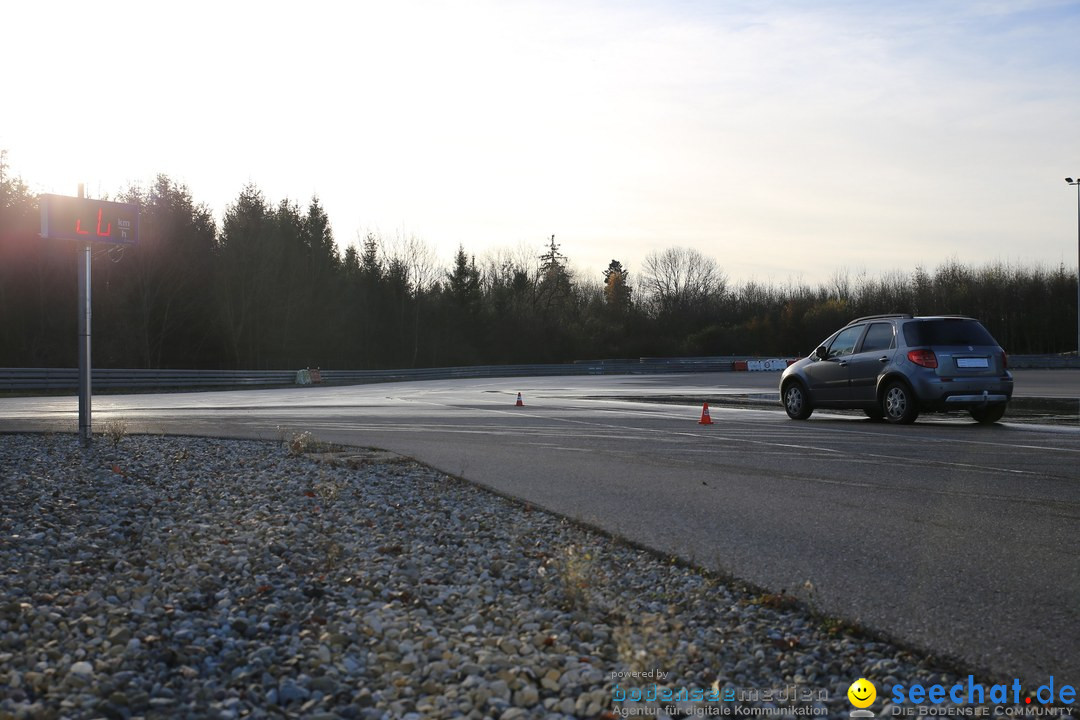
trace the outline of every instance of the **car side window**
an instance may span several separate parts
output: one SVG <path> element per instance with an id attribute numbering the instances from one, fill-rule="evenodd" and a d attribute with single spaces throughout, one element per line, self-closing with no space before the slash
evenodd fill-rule
<path id="1" fill-rule="evenodd" d="M 868 329 L 861 348 L 861 352 L 872 352 L 891 349 L 895 347 L 895 342 L 893 328 L 890 323 L 872 323 Z"/>
<path id="2" fill-rule="evenodd" d="M 861 325 L 844 329 L 835 337 L 828 349 L 828 359 L 847 356 L 853 353 L 857 342 L 865 327 Z"/>

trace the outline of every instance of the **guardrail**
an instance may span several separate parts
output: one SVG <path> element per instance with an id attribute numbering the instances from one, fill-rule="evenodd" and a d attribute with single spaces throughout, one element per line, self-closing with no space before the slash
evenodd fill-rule
<path id="1" fill-rule="evenodd" d="M 1008 366 L 1013 369 L 1080 369 L 1080 358 L 1074 355 L 1008 355 Z"/>
<path id="2" fill-rule="evenodd" d="M 647 374 L 731 371 L 736 357 L 712 357 L 708 358 L 644 358 L 636 360 L 601 360 L 559 364 L 505 365 L 383 370 L 321 370 L 321 383 L 337 385 L 463 378 L 492 378 L 522 376 Z M 110 369 L 94 368 L 92 372 L 92 384 L 95 389 L 207 389 L 229 387 L 266 387 L 292 385 L 298 380 L 295 370 L 265 371 Z M 0 368 L 0 391 L 72 390 L 78 387 L 77 369 L 71 368 Z"/>
<path id="3" fill-rule="evenodd" d="M 322 384 L 340 385 L 464 378 L 490 378 L 534 376 L 613 375 L 724 372 L 740 369 L 778 370 L 783 367 L 778 362 L 745 356 L 716 356 L 718 357 L 611 359 L 586 361 L 562 364 L 505 365 L 384 370 L 321 370 Z M 267 387 L 293 385 L 297 379 L 296 370 L 261 371 L 107 369 L 93 369 L 93 389 L 147 390 L 152 389 L 203 389 L 245 387 Z M 0 391 L 12 392 L 73 390 L 78 388 L 77 370 L 73 368 L 0 368 Z M 1009 356 L 1009 365 L 1014 368 L 1080 368 L 1080 360 L 1066 356 Z"/>
<path id="4" fill-rule="evenodd" d="M 294 383 L 296 371 L 238 371 L 182 370 L 108 369 L 93 368 L 92 373 L 92 384 L 95 389 L 201 388 L 287 385 Z M 0 390 L 14 391 L 25 390 L 62 390 L 78 388 L 78 370 L 73 368 L 0 368 Z"/>

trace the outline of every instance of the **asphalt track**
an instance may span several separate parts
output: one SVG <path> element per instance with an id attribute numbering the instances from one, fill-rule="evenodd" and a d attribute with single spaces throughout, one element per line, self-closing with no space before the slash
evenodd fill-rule
<path id="1" fill-rule="evenodd" d="M 728 373 L 684 376 L 626 376 L 437 381 L 345 387 L 94 397 L 95 425 L 122 417 L 133 431 L 275 438 L 284 430 L 309 431 L 322 440 L 383 448 L 416 458 L 442 470 L 773 591 L 784 590 L 826 612 L 959 662 L 984 682 L 1017 677 L 1026 682 L 1080 685 L 1080 428 L 1009 423 L 984 428 L 960 416 L 925 416 L 913 426 L 893 427 L 850 415 L 817 413 L 807 422 L 790 421 L 778 406 L 712 407 L 712 426 L 699 425 L 700 406 L 672 402 L 775 391 L 776 374 Z M 75 398 L 0 398 L 0 430 L 75 430 Z M 1080 371 L 1017 371 L 1017 396 L 1079 397 Z M 520 390 L 526 406 L 513 406 Z"/>

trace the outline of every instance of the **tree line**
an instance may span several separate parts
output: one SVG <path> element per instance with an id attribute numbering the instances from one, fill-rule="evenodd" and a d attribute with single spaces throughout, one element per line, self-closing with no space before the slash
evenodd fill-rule
<path id="1" fill-rule="evenodd" d="M 557 362 L 590 359 L 744 354 L 768 356 L 804 355 L 836 328 L 856 316 L 889 312 L 968 314 L 979 318 L 1010 353 L 1058 353 L 1075 348 L 1077 277 L 1073 270 L 992 263 L 977 268 L 952 259 L 932 270 L 920 267 L 876 277 L 838 270 L 827 283 L 732 283 L 717 261 L 691 248 L 656 249 L 634 270 L 615 259 L 596 277 L 576 273 L 553 235 L 534 251 L 498 251 L 479 258 L 460 246 L 447 268 L 420 238 L 369 234 L 340 252 L 327 215 L 316 197 L 304 207 L 289 199 L 272 204 L 254 184 L 242 189 L 218 225 L 208 208 L 166 175 L 147 187 L 131 187 L 114 199 L 141 204 L 140 244 L 122 249 L 96 248 L 93 269 L 94 366 L 102 367 L 284 369 L 304 367 L 362 369 Z M 38 199 L 21 180 L 12 177 L 0 158 L 0 367 L 68 367 L 76 365 L 76 249 L 72 243 L 40 239 Z"/>

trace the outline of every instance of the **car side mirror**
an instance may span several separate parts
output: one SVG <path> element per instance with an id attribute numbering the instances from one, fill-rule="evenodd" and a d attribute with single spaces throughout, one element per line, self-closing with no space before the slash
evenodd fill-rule
<path id="1" fill-rule="evenodd" d="M 815 351 L 815 355 L 818 359 L 822 360 L 826 360 L 828 357 L 828 349 L 824 346 L 819 346 Z"/>

